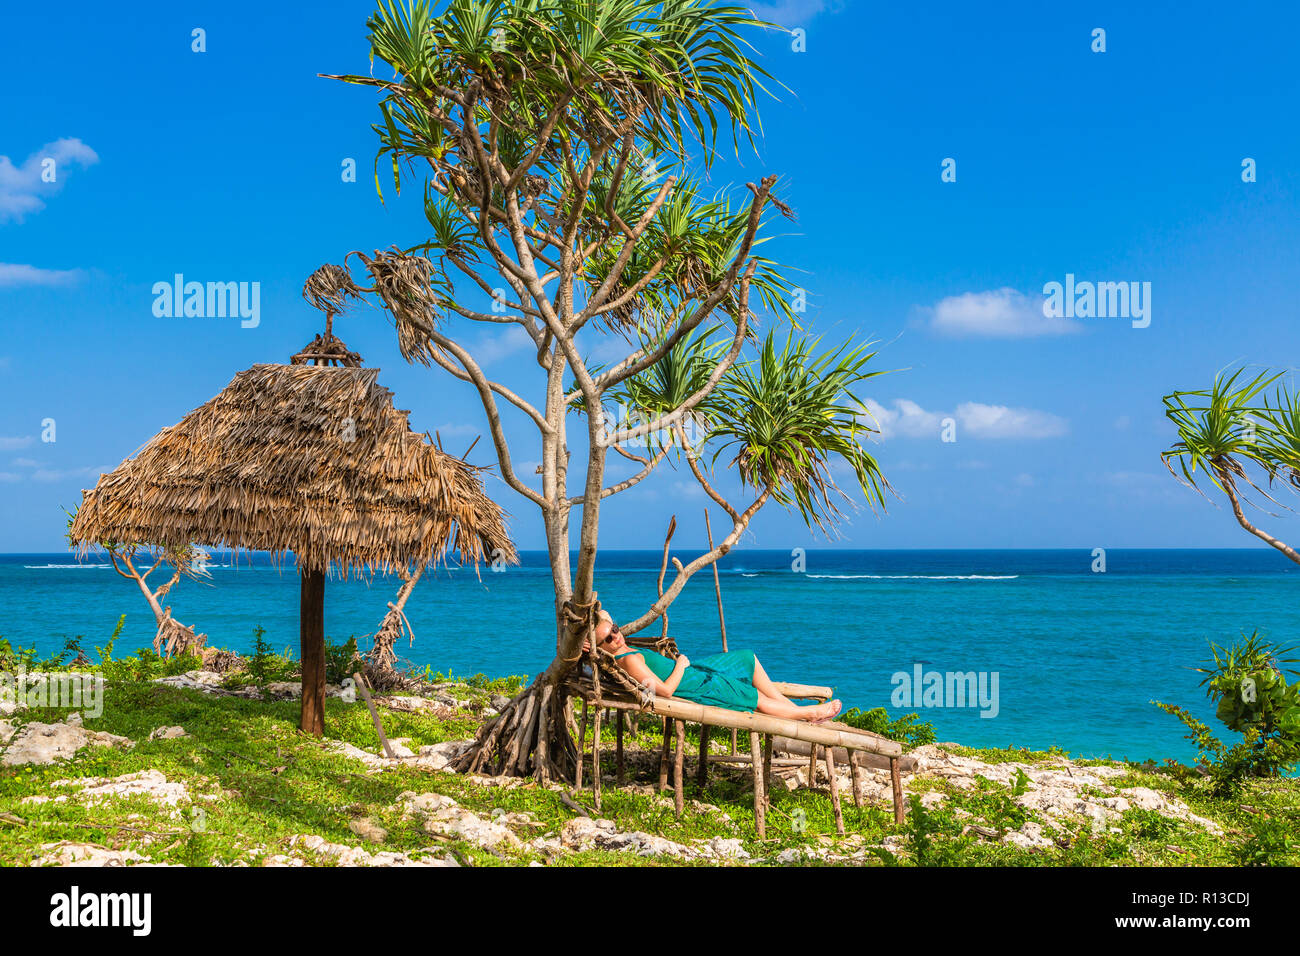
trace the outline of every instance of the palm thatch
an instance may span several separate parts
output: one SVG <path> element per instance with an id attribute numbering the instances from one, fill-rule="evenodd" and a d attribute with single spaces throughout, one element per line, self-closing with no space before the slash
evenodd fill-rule
<path id="1" fill-rule="evenodd" d="M 84 551 L 102 541 L 134 542 L 165 546 L 189 544 L 294 554 L 301 568 L 324 572 L 333 564 L 345 577 L 352 571 L 390 571 L 437 560 L 448 549 L 466 563 L 487 559 L 518 560 L 500 508 L 485 494 L 475 468 L 436 447 L 408 426 L 408 412 L 394 409 L 391 392 L 377 384 L 378 369 L 313 365 L 258 364 L 238 374 L 220 394 L 164 430 L 87 492 L 71 528 L 71 539 Z"/>

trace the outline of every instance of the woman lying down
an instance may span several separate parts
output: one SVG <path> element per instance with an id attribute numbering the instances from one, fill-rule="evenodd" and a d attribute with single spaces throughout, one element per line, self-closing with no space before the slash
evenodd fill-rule
<path id="1" fill-rule="evenodd" d="M 822 722 L 835 718 L 843 707 L 838 699 L 815 705 L 798 705 L 779 692 L 751 651 L 739 650 L 716 654 L 693 663 L 683 653 L 675 661 L 648 649 L 634 649 L 629 647 L 617 626 L 606 612 L 602 611 L 594 634 L 599 646 L 613 656 L 618 665 L 637 681 L 652 688 L 657 695 L 680 698 L 704 705 L 810 722 Z"/>

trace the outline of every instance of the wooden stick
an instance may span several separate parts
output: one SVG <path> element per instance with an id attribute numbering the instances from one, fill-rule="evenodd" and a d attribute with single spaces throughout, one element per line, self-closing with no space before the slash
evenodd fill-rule
<path id="1" fill-rule="evenodd" d="M 815 786 L 818 751 L 818 747 L 815 743 L 811 749 L 808 770 L 808 785 L 810 788 Z"/>
<path id="2" fill-rule="evenodd" d="M 391 759 L 395 759 L 395 755 L 382 727 L 382 723 L 365 682 L 361 674 L 357 672 L 352 675 L 354 682 L 361 692 L 369 710 L 376 730 L 386 756 Z"/>
<path id="3" fill-rule="evenodd" d="M 770 806 L 770 796 L 772 773 L 772 734 L 763 734 L 763 778 L 765 801 Z"/>
<path id="4" fill-rule="evenodd" d="M 574 785 L 576 791 L 580 792 L 582 788 L 583 774 L 583 765 L 585 750 L 585 744 L 588 720 L 588 702 L 584 699 L 582 705 L 582 713 L 579 732 Z"/>
<path id="5" fill-rule="evenodd" d="M 625 782 L 624 732 L 624 726 L 627 716 L 625 712 L 617 711 L 616 724 L 616 766 L 617 782 L 621 787 Z"/>
<path id="6" fill-rule="evenodd" d="M 754 787 L 754 804 L 757 838 L 761 840 L 765 838 L 765 821 L 766 799 L 763 783 L 763 771 L 760 750 L 759 734 L 751 731 L 749 736 Z"/>
<path id="7" fill-rule="evenodd" d="M 890 769 L 893 795 L 895 822 L 900 825 L 904 822 L 905 816 L 899 759 L 896 755 L 890 758 Z"/>
<path id="8" fill-rule="evenodd" d="M 843 835 L 845 832 L 840 798 L 838 786 L 838 776 L 836 772 L 834 752 L 834 747 L 824 747 L 826 767 L 829 779 L 829 788 L 834 814 L 837 834 Z"/>
<path id="9" fill-rule="evenodd" d="M 602 708 L 598 706 L 593 709 L 593 736 L 592 759 L 593 781 L 593 795 L 594 809 L 599 813 L 602 808 L 602 779 L 600 755 L 600 741 Z"/>
<path id="10" fill-rule="evenodd" d="M 676 815 L 680 818 L 684 808 L 684 781 L 685 722 L 681 720 L 675 720 L 674 797 Z"/>
<path id="11" fill-rule="evenodd" d="M 697 769 L 697 785 L 702 789 L 706 786 L 708 767 L 710 735 L 710 727 L 706 724 L 700 724 L 700 740 L 699 763 Z"/>
<path id="12" fill-rule="evenodd" d="M 657 584 L 658 595 L 661 600 L 664 595 L 664 581 L 669 560 L 671 540 L 675 532 L 676 524 L 675 514 L 671 519 L 667 532 L 664 545 L 662 562 Z M 666 638 L 668 634 L 668 614 L 666 608 L 662 616 L 661 637 Z"/>
<path id="13" fill-rule="evenodd" d="M 853 790 L 853 795 L 855 807 L 862 808 L 861 772 L 858 760 L 854 759 L 855 755 L 851 753 L 848 756 L 848 762 L 850 767 Z"/>
<path id="14" fill-rule="evenodd" d="M 720 625 L 721 640 L 723 652 L 728 652 L 728 645 L 724 611 L 720 585 L 719 571 L 715 560 L 712 566 Z M 707 506 L 704 512 L 709 548 L 711 552 L 714 548 L 713 539 L 711 529 L 711 523 Z M 730 739 L 730 753 L 734 755 L 737 751 L 737 728 L 731 728 Z"/>
<path id="15" fill-rule="evenodd" d="M 722 648 L 724 653 L 728 652 L 728 645 L 724 611 L 720 585 L 720 578 L 716 560 L 712 565 L 720 626 Z M 714 549 L 713 539 L 708 508 L 704 511 L 708 541 L 710 552 Z"/>
<path id="16" fill-rule="evenodd" d="M 668 785 L 669 765 L 669 754 L 671 746 L 670 727 L 670 718 L 664 716 L 662 723 L 663 740 L 660 760 L 658 788 L 660 792 L 666 790 Z"/>

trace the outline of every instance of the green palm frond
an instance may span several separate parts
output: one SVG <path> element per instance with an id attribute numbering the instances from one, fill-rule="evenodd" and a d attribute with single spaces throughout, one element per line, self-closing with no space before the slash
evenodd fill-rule
<path id="1" fill-rule="evenodd" d="M 1161 455 L 1166 467 L 1186 484 L 1199 491 L 1197 470 L 1207 475 L 1215 486 L 1223 490 L 1219 469 L 1238 477 L 1247 477 L 1242 462 L 1253 462 L 1267 468 L 1267 459 L 1260 440 L 1267 440 L 1271 427 L 1266 409 L 1256 403 L 1258 397 L 1279 375 L 1262 372 L 1238 385 L 1246 370 L 1218 373 L 1211 388 L 1205 390 L 1177 391 L 1164 397 L 1165 415 L 1177 427 L 1178 440 Z"/>
<path id="2" fill-rule="evenodd" d="M 730 450 L 743 482 L 757 489 L 771 488 L 775 500 L 798 509 L 805 522 L 824 531 L 841 514 L 836 500 L 852 500 L 835 483 L 830 467 L 836 457 L 848 465 L 856 485 L 871 510 L 883 510 L 892 489 L 873 455 L 861 443 L 872 430 L 863 423 L 863 402 L 854 391 L 861 382 L 885 372 L 866 368 L 877 353 L 870 350 L 870 343 L 854 346 L 852 341 L 818 355 L 817 342 L 788 335 L 783 345 L 769 332 L 756 360 L 729 370 L 713 404 L 710 437 L 719 441 L 713 460 Z"/>

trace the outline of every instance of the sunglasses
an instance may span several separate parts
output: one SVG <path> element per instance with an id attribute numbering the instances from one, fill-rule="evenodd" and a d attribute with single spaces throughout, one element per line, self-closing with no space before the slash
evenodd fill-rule
<path id="1" fill-rule="evenodd" d="M 606 638 L 599 643 L 602 645 L 609 643 L 617 636 L 621 636 L 621 632 L 616 625 L 611 630 Z"/>

